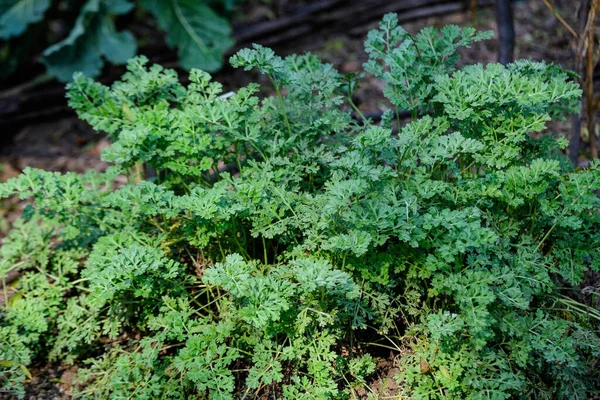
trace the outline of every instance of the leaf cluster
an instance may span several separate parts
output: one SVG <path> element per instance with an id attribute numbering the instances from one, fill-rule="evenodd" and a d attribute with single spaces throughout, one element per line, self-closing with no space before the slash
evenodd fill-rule
<path id="1" fill-rule="evenodd" d="M 521 60 L 510 65 L 471 65 L 456 71 L 457 48 L 489 36 L 455 26 L 408 35 L 389 14 L 366 41 L 370 59 L 365 68 L 387 82 L 384 94 L 395 107 L 379 123 L 352 120 L 352 92 L 360 83 L 361 76 L 343 76 L 311 54 L 282 58 L 260 45 L 240 52 L 230 59 L 234 66 L 258 70 L 271 80 L 276 96 L 260 99 L 254 83 L 227 97 L 206 72 L 192 70 L 186 87 L 174 73 L 136 57 L 121 81 L 108 87 L 80 75 L 69 85 L 69 102 L 82 119 L 111 136 L 112 144 L 102 155 L 113 166 L 104 174 L 66 175 L 30 170 L 0 186 L 1 196 L 18 195 L 33 201 L 0 250 L 2 274 L 16 267 L 24 273 L 16 286 L 19 296 L 1 308 L 0 335 L 8 344 L 1 351 L 5 388 L 18 388 L 27 377 L 23 369 L 39 360 L 82 363 L 80 398 L 235 398 L 340 399 L 356 397 L 358 386 L 368 391 L 380 347 L 396 349 L 401 368 L 396 378 L 407 398 L 584 398 L 598 390 L 598 371 L 593 368 L 600 354 L 597 314 L 587 305 L 564 296 L 576 290 L 587 270 L 600 268 L 599 214 L 600 162 L 575 171 L 561 153 L 565 140 L 545 132 L 547 122 L 574 111 L 582 92 L 558 66 Z M 393 134 L 392 121 L 403 107 L 413 110 L 413 118 Z M 129 176 L 128 185 L 113 184 L 118 174 Z M 143 166 L 156 170 L 156 175 L 143 180 Z M 417 70 L 422 80 L 405 80 Z"/>

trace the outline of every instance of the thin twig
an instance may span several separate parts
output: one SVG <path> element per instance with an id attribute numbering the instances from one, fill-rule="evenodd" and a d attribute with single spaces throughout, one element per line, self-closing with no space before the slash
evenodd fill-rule
<path id="1" fill-rule="evenodd" d="M 595 26 L 594 24 L 600 3 L 600 0 L 593 0 L 588 15 L 587 23 L 584 32 L 587 36 L 586 57 L 586 99 L 587 121 L 591 158 L 593 159 L 598 158 L 598 152 L 595 134 L 595 118 L 594 95 L 593 91 L 594 87 L 594 79 L 593 74 L 595 65 L 594 60 L 594 50 Z"/>
<path id="2" fill-rule="evenodd" d="M 12 97 L 17 96 L 26 91 L 51 81 L 55 78 L 53 76 L 46 74 L 41 74 L 28 81 L 13 87 L 0 93 L 0 99 Z"/>
<path id="3" fill-rule="evenodd" d="M 569 31 L 577 40 L 579 37 L 575 30 L 573 29 L 569 23 L 562 18 L 555 8 L 553 4 L 548 1 L 550 0 L 543 0 L 545 4 L 548 8 L 554 15 Z"/>

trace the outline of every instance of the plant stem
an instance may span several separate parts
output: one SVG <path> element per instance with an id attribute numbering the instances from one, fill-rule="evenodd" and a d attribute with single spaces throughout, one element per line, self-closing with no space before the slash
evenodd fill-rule
<path id="1" fill-rule="evenodd" d="M 263 251 L 264 261 L 265 265 L 268 265 L 268 261 L 267 252 L 266 242 L 264 236 L 261 236 L 263 247 Z"/>
<path id="2" fill-rule="evenodd" d="M 287 129 L 290 136 L 292 135 L 291 127 L 288 119 L 287 114 L 283 100 L 283 98 L 280 91 L 280 85 L 272 78 L 270 78 L 273 85 L 275 89 L 276 93 L 282 112 L 284 119 L 285 124 Z"/>

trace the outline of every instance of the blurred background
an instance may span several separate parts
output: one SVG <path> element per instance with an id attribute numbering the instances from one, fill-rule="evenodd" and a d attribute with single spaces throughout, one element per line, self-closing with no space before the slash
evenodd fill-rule
<path id="1" fill-rule="evenodd" d="M 235 90 L 253 80 L 260 81 L 260 76 L 231 68 L 226 59 L 237 50 L 258 43 L 272 48 L 281 55 L 311 51 L 345 73 L 360 71 L 366 58 L 363 47 L 367 32 L 374 27 L 385 13 L 396 12 L 404 28 L 414 34 L 424 26 L 469 25 L 481 30 L 495 30 L 496 37 L 462 52 L 461 64 L 499 62 L 504 63 L 523 58 L 553 62 L 579 73 L 578 80 L 584 90 L 582 113 L 552 129 L 570 139 L 569 157 L 581 168 L 598 155 L 596 140 L 598 128 L 594 118 L 600 102 L 595 82 L 600 82 L 598 19 L 599 0 L 531 0 L 525 1 L 495 0 L 331 0 L 309 1 L 277 0 L 86 0 L 0 0 L 0 180 L 6 180 L 27 166 L 59 171 L 101 170 L 107 166 L 100 160 L 101 150 L 109 144 L 102 134 L 95 133 L 67 107 L 64 87 L 75 71 L 80 71 L 108 85 L 125 73 L 124 62 L 135 55 L 145 55 L 153 62 L 177 70 L 183 81 L 189 68 L 201 68 L 211 72 L 229 90 Z M 380 94 L 382 83 L 368 74 L 356 96 L 361 110 L 376 117 L 386 106 Z"/>

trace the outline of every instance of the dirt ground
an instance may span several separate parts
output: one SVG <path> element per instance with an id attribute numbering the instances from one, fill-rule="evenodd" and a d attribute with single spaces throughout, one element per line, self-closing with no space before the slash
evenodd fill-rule
<path id="1" fill-rule="evenodd" d="M 0 150 L 0 181 L 16 175 L 27 166 L 62 172 L 69 171 L 83 172 L 90 169 L 103 170 L 108 166 L 100 158 L 102 151 L 110 142 L 100 133 L 96 133 L 85 123 L 74 117 L 24 127 L 15 137 L 13 142 Z M 568 32 L 540 0 L 514 3 L 514 12 L 516 35 L 515 58 L 552 61 L 566 68 L 573 68 L 573 57 Z M 364 37 L 353 37 L 346 35 L 336 35 L 319 42 L 316 46 L 308 40 L 301 45 L 286 49 L 286 53 L 310 51 L 319 55 L 345 73 L 358 71 L 366 60 L 366 55 L 363 50 Z M 39 366 L 31 368 L 34 378 L 28 385 L 26 399 L 70 399 L 72 394 L 72 382 L 76 375 L 76 369 L 58 368 L 52 365 Z M 473 25 L 482 30 L 496 30 L 494 8 L 483 8 L 472 14 L 467 12 L 422 19 L 402 26 L 411 33 L 416 33 L 420 28 L 431 25 L 440 27 L 447 24 Z M 379 362 L 376 377 L 371 385 L 372 391 L 382 399 L 398 398 L 398 387 L 393 378 L 398 372 L 397 361 L 390 357 Z M 381 95 L 382 83 L 375 78 L 367 76 L 357 95 L 361 110 L 365 112 L 383 111 L 388 105 Z M 496 62 L 497 41 L 493 39 L 463 50 L 461 64 Z M 227 90 L 233 90 L 247 83 L 253 75 L 240 71 L 216 74 L 215 80 L 226 81 Z M 0 231 L 6 231 L 11 223 L 20 213 L 21 204 L 15 201 L 6 201 L 0 212 Z M 555 127 L 568 137 L 569 123 Z M 590 285 L 600 284 L 600 277 L 590 274 Z M 366 398 L 366 393 L 355 393 L 359 398 Z"/>

